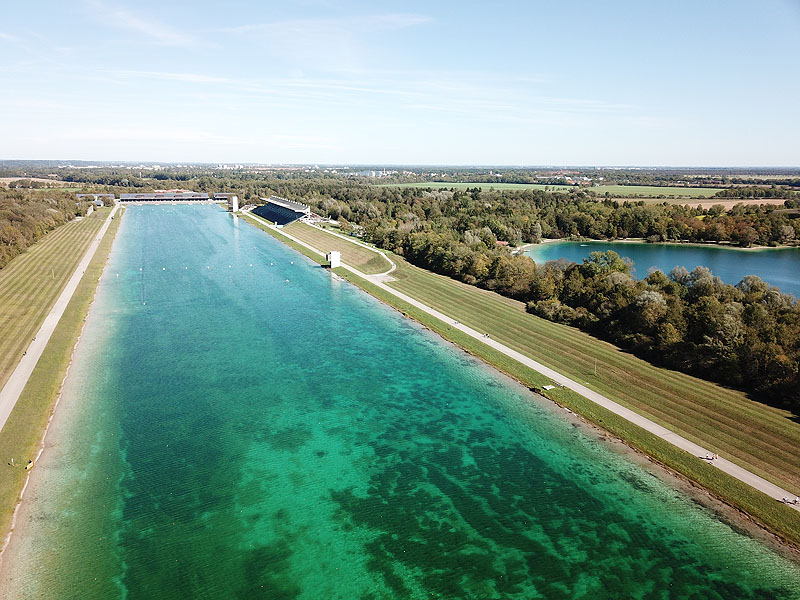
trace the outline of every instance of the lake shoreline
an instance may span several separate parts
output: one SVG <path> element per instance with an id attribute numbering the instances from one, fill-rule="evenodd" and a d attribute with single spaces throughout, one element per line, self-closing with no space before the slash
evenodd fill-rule
<path id="1" fill-rule="evenodd" d="M 757 252 L 771 250 L 778 250 L 795 249 L 800 248 L 800 245 L 757 246 L 745 247 L 735 246 L 729 243 L 707 242 L 685 242 L 679 241 L 653 242 L 649 242 L 644 238 L 604 239 L 579 238 L 575 239 L 569 238 L 543 238 L 540 243 L 527 243 L 513 248 L 512 252 L 518 255 L 523 255 L 526 249 L 544 244 L 576 242 L 589 244 L 594 243 L 625 244 L 643 244 L 652 246 L 715 248 L 749 252 Z"/>

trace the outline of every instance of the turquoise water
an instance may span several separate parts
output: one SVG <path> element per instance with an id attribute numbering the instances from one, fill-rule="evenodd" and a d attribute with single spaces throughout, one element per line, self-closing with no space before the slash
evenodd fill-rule
<path id="1" fill-rule="evenodd" d="M 652 267 L 657 268 L 667 274 L 676 266 L 684 266 L 690 271 L 697 266 L 706 266 L 726 283 L 735 285 L 746 275 L 757 275 L 770 284 L 778 287 L 783 292 L 800 298 L 800 248 L 784 248 L 746 251 L 714 246 L 704 246 L 616 242 L 591 242 L 558 242 L 539 244 L 527 248 L 525 254 L 538 263 L 563 258 L 580 263 L 591 252 L 613 250 L 622 256 L 626 256 L 634 261 L 635 275 L 640 278 L 644 278 Z"/>
<path id="2" fill-rule="evenodd" d="M 354 598 L 798 598 L 800 568 L 724 522 L 618 452 L 589 429 L 567 422 L 557 409 L 348 284 L 333 280 L 326 272 L 259 231 L 211 206 L 144 206 L 127 211 L 79 348 L 60 411 L 70 416 L 56 421 L 34 481 L 24 536 L 10 561 L 18 598 Z"/>

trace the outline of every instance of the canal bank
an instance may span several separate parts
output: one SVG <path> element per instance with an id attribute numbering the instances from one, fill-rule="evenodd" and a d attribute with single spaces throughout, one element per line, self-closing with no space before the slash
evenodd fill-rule
<path id="1" fill-rule="evenodd" d="M 151 598 L 210 597 L 359 597 L 369 593 L 391 597 L 634 597 L 646 593 L 791 597 L 800 582 L 799 569 L 608 447 L 595 433 L 566 422 L 555 408 L 356 288 L 333 279 L 311 262 L 213 207 L 131 207 L 101 285 L 64 392 L 60 423 L 50 464 L 37 473 L 37 492 L 29 498 L 26 531 L 0 580 L 20 598 L 56 596 Z"/>
<path id="2" fill-rule="evenodd" d="M 707 489 L 724 501 L 754 517 L 772 531 L 796 545 L 800 539 L 800 522 L 797 505 L 782 503 L 785 498 L 793 499 L 796 495 L 724 458 L 706 459 L 715 453 L 683 437 L 543 365 L 430 307 L 391 288 L 377 278 L 370 277 L 346 265 L 342 268 L 350 272 L 349 280 L 375 296 L 416 319 L 451 341 L 470 351 L 531 388 L 576 411 L 658 461 Z M 261 228 L 307 252 L 313 260 L 324 261 L 325 255 L 322 251 L 272 226 L 257 217 L 247 215 L 261 222 Z M 560 387 L 553 388 L 553 381 Z"/>

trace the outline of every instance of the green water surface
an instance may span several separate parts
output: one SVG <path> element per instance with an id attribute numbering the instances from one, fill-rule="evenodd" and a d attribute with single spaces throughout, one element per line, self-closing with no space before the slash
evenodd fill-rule
<path id="1" fill-rule="evenodd" d="M 285 599 L 482 598 L 798 598 L 800 568 L 740 532 L 613 449 L 590 430 L 566 422 L 558 410 L 348 284 L 331 279 L 328 273 L 258 230 L 212 206 L 145 206 L 128 208 L 76 356 L 62 406 L 70 416 L 57 425 L 31 501 L 34 515 L 14 560 L 18 598 L 262 598 Z"/>

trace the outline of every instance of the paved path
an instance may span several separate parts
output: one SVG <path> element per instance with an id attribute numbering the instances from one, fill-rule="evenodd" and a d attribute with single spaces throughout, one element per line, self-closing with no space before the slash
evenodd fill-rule
<path id="1" fill-rule="evenodd" d="M 0 430 L 1 432 L 18 399 L 26 385 L 50 338 L 74 293 L 85 271 L 94 255 L 118 208 L 118 203 L 113 208 L 95 238 L 90 244 L 83 257 L 44 321 L 31 344 L 13 372 L 0 393 Z"/>
<path id="2" fill-rule="evenodd" d="M 675 433 L 542 364 L 500 343 L 438 311 L 390 287 L 375 277 L 367 275 L 343 263 L 345 269 L 371 282 L 380 288 L 490 346 L 523 364 L 548 377 L 562 386 L 572 390 L 677 447 L 699 458 L 712 455 L 712 452 L 682 437 Z M 709 463 L 739 480 L 779 501 L 785 498 L 795 499 L 794 494 L 778 486 L 724 458 L 717 458 Z M 254 215 L 249 215 L 297 243 L 325 258 L 324 253 L 275 227 Z M 788 505 L 799 511 L 800 505 Z"/>
<path id="3" fill-rule="evenodd" d="M 393 280 L 390 278 L 383 279 L 397 268 L 397 266 L 387 255 L 364 243 L 339 233 L 324 229 L 310 222 L 302 221 L 306 224 L 326 233 L 340 238 L 350 243 L 358 245 L 367 249 L 384 258 L 391 265 L 388 270 L 380 273 L 368 276 L 371 278 L 378 278 L 381 280 Z"/>

